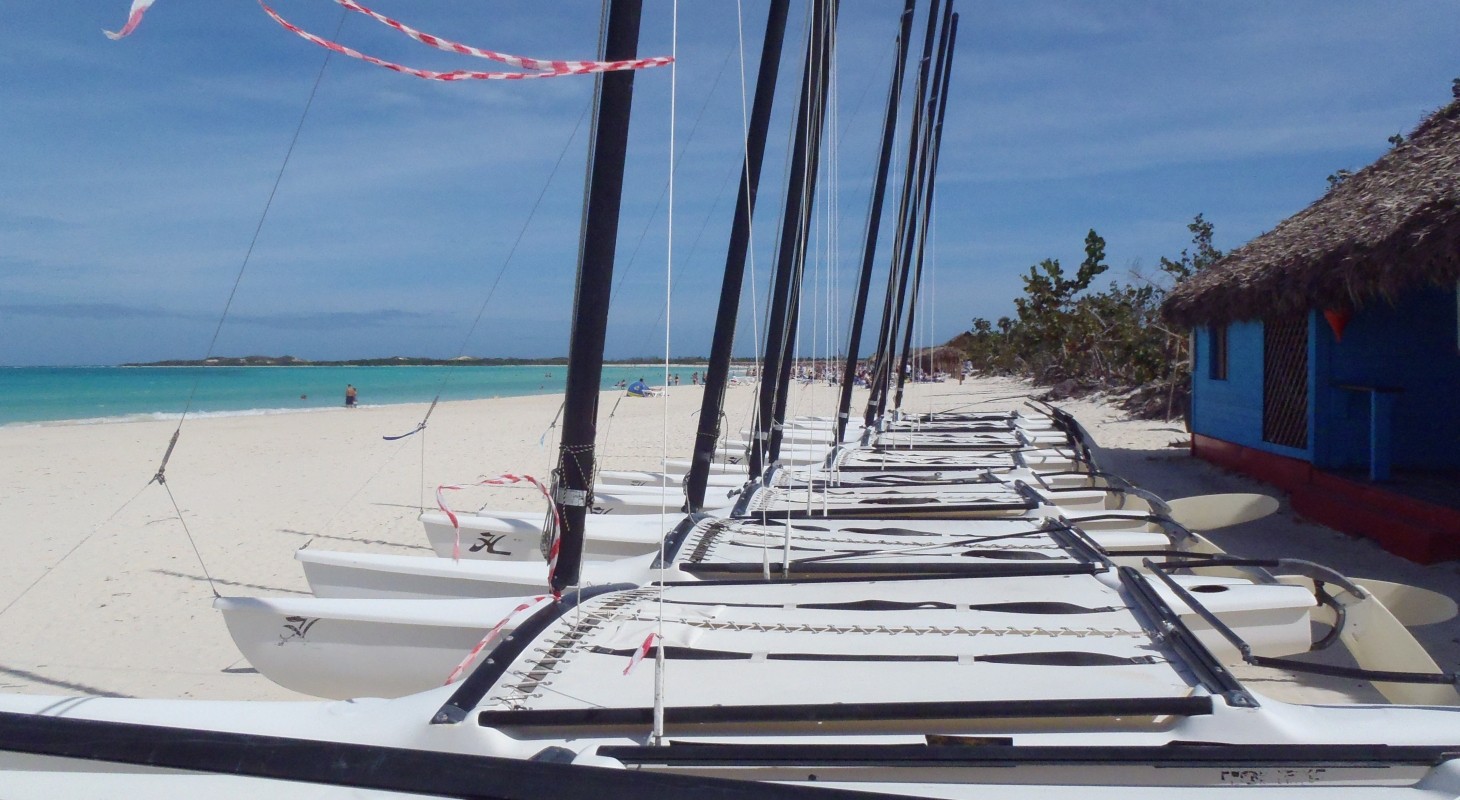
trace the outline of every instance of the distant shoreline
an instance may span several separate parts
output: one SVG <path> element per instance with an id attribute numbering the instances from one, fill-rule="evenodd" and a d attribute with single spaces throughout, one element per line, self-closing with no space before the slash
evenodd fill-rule
<path id="1" fill-rule="evenodd" d="M 196 360 L 165 360 L 153 362 L 124 363 L 118 366 L 155 368 L 163 367 L 341 367 L 410 366 L 567 366 L 568 357 L 558 357 L 531 359 L 507 358 L 483 358 L 465 357 L 450 359 L 439 359 L 420 357 L 395 357 L 347 360 L 311 361 L 288 356 L 249 356 L 245 357 L 219 357 Z M 663 361 L 643 359 L 604 359 L 604 365 L 655 367 L 664 365 Z M 672 360 L 670 366 L 694 366 L 707 364 L 708 357 L 686 357 Z M 732 363 L 752 364 L 756 360 L 749 358 L 733 359 Z"/>

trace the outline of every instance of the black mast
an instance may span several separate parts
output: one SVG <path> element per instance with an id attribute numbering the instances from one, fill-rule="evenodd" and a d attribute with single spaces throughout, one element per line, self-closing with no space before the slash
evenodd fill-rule
<path id="1" fill-rule="evenodd" d="M 768 13 L 766 30 L 747 135 L 745 156 L 729 244 L 709 362 L 705 374 L 705 386 L 691 467 L 686 480 L 686 512 L 702 510 L 709 472 L 720 433 L 720 421 L 728 376 L 755 203 L 782 52 L 789 0 L 772 0 Z"/>
<path id="2" fill-rule="evenodd" d="M 594 116 L 588 197 L 580 233 L 579 272 L 574 304 L 574 317 L 569 353 L 564 420 L 554 491 L 563 519 L 551 584 L 555 593 L 578 582 L 583 545 L 585 519 L 591 499 L 595 459 L 595 439 L 604 342 L 612 280 L 632 98 L 634 70 L 625 70 L 600 74 Z M 610 0 L 602 48 L 602 60 L 630 60 L 636 57 L 642 0 Z"/>
<path id="3" fill-rule="evenodd" d="M 934 89 L 935 98 L 929 101 L 929 119 L 934 117 L 933 106 L 936 102 L 936 121 L 929 130 L 930 137 L 925 158 L 926 177 L 922 188 L 921 217 L 913 281 L 911 287 L 901 360 L 898 372 L 894 407 L 900 409 L 910 360 L 918 293 L 919 293 L 928 231 L 932 214 L 932 207 L 943 121 L 945 115 L 951 71 L 953 49 L 956 39 L 958 16 L 954 14 L 943 30 Z"/>
<path id="4" fill-rule="evenodd" d="M 818 65 L 822 32 L 826 30 L 828 16 L 835 14 L 826 7 L 835 4 L 835 0 L 814 0 L 795 129 L 774 287 L 770 301 L 764 354 L 761 372 L 755 423 L 748 461 L 749 478 L 759 478 L 762 471 L 774 418 L 774 407 L 779 385 L 781 358 L 789 356 L 786 333 L 791 317 L 788 309 L 800 223 L 807 198 L 808 143 L 813 125 L 813 103 L 819 82 Z M 814 123 L 819 129 L 821 121 L 819 117 Z"/>
<path id="5" fill-rule="evenodd" d="M 924 42 L 912 104 L 912 118 L 908 143 L 908 155 L 898 209 L 897 227 L 877 348 L 872 386 L 864 421 L 867 426 L 884 411 L 897 325 L 902 313 L 902 301 L 910 258 L 910 220 L 915 197 L 913 193 L 919 160 L 923 123 L 923 106 L 927 99 L 929 73 L 932 65 L 940 5 L 939 0 L 931 0 Z"/>
<path id="6" fill-rule="evenodd" d="M 896 47 L 892 78 L 884 118 L 878 166 L 873 185 L 868 217 L 859 285 L 851 318 L 851 328 L 844 366 L 834 442 L 840 443 L 845 437 L 859 353 L 859 349 L 871 280 L 887 180 L 895 135 L 897 111 L 908 50 L 908 40 L 910 35 L 916 0 L 906 0 Z"/>
<path id="7" fill-rule="evenodd" d="M 814 122 L 808 142 L 805 186 L 806 198 L 796 230 L 793 277 L 787 309 L 787 320 L 778 386 L 768 441 L 768 451 L 772 460 L 778 459 L 783 436 L 783 428 L 792 380 L 791 374 L 794 363 L 794 347 L 799 328 L 801 296 L 814 200 L 819 171 L 820 155 L 830 78 L 830 64 L 834 41 L 837 12 L 836 0 L 829 0 L 830 10 L 829 19 L 820 32 L 817 69 L 818 81 L 813 107 Z"/>

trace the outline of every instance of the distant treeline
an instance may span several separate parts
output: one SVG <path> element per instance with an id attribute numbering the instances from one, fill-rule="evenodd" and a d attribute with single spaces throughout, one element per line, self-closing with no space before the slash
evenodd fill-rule
<path id="1" fill-rule="evenodd" d="M 125 363 L 125 367 L 202 367 L 214 366 L 227 367 L 250 366 L 323 366 L 327 367 L 364 366 L 514 366 L 537 365 L 567 365 L 568 357 L 526 358 L 485 358 L 467 357 L 448 359 L 400 356 L 368 359 L 312 361 L 291 356 L 256 356 L 216 357 L 198 360 L 167 360 L 143 363 Z M 604 364 L 621 365 L 638 365 L 662 363 L 662 357 L 647 356 L 633 359 L 605 359 Z M 687 356 L 671 359 L 675 363 L 703 363 L 709 359 L 702 356 Z M 753 364 L 755 359 L 734 359 L 735 363 Z"/>
<path id="2" fill-rule="evenodd" d="M 1057 259 L 1047 259 L 1032 267 L 1024 278 L 1024 295 L 1015 300 L 1016 315 L 995 320 L 973 318 L 971 329 L 947 343 L 963 352 L 978 373 L 1026 376 L 1036 383 L 1052 387 L 1051 398 L 1058 399 L 1101 391 L 1124 395 L 1124 406 L 1143 417 L 1181 416 L 1186 410 L 1190 393 L 1190 362 L 1187 332 L 1165 327 L 1157 313 L 1169 289 L 1222 257 L 1223 253 L 1213 247 L 1213 226 L 1199 214 L 1188 226 L 1194 245 L 1177 259 L 1160 258 L 1160 276 L 1146 276 L 1133 269 L 1133 283 L 1112 282 L 1105 291 L 1088 291 L 1094 279 L 1106 271 L 1105 242 L 1092 228 L 1085 239 L 1085 258 L 1072 277 L 1067 277 Z"/>

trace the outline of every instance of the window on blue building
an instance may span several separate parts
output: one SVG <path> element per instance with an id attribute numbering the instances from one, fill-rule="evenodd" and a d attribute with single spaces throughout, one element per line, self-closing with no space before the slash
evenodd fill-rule
<path id="1" fill-rule="evenodd" d="M 1209 346 L 1208 370 L 1209 378 L 1213 380 L 1228 380 L 1228 326 L 1224 323 L 1209 326 L 1208 330 Z"/>

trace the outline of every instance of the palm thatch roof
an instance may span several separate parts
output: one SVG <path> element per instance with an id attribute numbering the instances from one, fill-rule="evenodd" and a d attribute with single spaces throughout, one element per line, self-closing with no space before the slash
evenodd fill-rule
<path id="1" fill-rule="evenodd" d="M 1423 121 L 1408 138 L 1374 163 L 1348 178 L 1313 204 L 1176 287 L 1167 297 L 1161 312 L 1169 321 L 1186 326 L 1276 317 L 1317 308 L 1357 309 L 1380 298 L 1391 301 L 1407 290 L 1426 285 L 1450 285 L 1460 277 L 1460 102 L 1460 98 Z"/>

